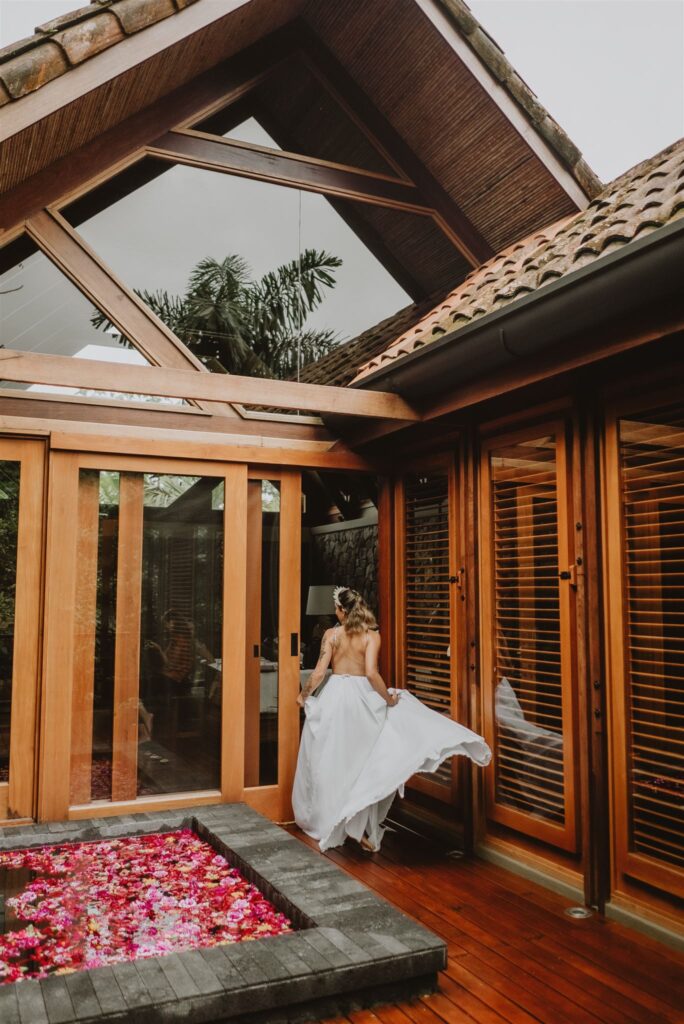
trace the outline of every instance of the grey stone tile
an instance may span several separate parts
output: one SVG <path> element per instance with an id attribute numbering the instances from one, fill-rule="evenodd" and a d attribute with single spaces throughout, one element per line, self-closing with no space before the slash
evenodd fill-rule
<path id="1" fill-rule="evenodd" d="M 199 950 L 200 954 L 219 980 L 225 991 L 233 991 L 237 988 L 243 986 L 245 982 L 239 970 L 226 954 L 226 946 L 215 946 L 217 947 Z"/>
<path id="2" fill-rule="evenodd" d="M 268 976 L 262 968 L 250 954 L 245 945 L 238 944 L 230 947 L 224 947 L 224 952 L 226 956 L 243 978 L 247 985 L 261 985 L 269 980 Z"/>
<path id="3" fill-rule="evenodd" d="M 19 1008 L 21 1024 L 47 1024 L 48 1020 L 40 982 L 32 980 L 26 980 L 15 986 Z M 0 1014 L 0 1019 L 4 1019 Z"/>
<path id="4" fill-rule="evenodd" d="M 208 963 L 204 960 L 198 950 L 192 950 L 177 954 L 179 959 L 198 988 L 201 994 L 206 995 L 223 991 L 223 986 Z"/>
<path id="5" fill-rule="evenodd" d="M 349 956 L 327 938 L 318 928 L 313 929 L 306 929 L 300 933 L 304 941 L 308 944 L 315 950 L 326 958 L 333 967 L 338 968 L 349 966 L 352 962 Z"/>
<path id="6" fill-rule="evenodd" d="M 359 946 L 342 931 L 340 929 L 329 927 L 319 929 L 332 944 L 337 946 L 341 951 L 345 953 L 353 963 L 366 963 L 372 959 L 369 953 Z"/>
<path id="7" fill-rule="evenodd" d="M 123 1013 L 128 1007 L 115 977 L 113 967 L 106 966 L 88 972 L 101 1009 L 102 1014 L 110 1014 Z"/>
<path id="8" fill-rule="evenodd" d="M 75 1014 L 73 1006 L 64 977 L 53 975 L 41 980 L 41 987 L 48 1017 L 50 1024 L 66 1024 L 75 1020 Z M 0 1020 L 4 1020 L 0 1012 Z"/>
<path id="9" fill-rule="evenodd" d="M 134 962 L 141 981 L 149 994 L 151 1002 L 160 1003 L 175 1000 L 175 993 L 168 981 L 159 963 L 159 958 L 144 958 Z"/>
<path id="10" fill-rule="evenodd" d="M 176 953 L 158 958 L 160 965 L 168 981 L 172 987 L 178 999 L 183 999 L 198 995 L 200 992 L 199 988 Z"/>
<path id="11" fill-rule="evenodd" d="M 317 947 L 306 941 L 305 935 L 311 931 L 307 929 L 297 933 L 297 945 L 296 950 L 297 956 L 309 963 L 314 971 L 324 972 L 333 969 L 334 965 L 331 962 Z"/>
<path id="12" fill-rule="evenodd" d="M 152 1001 L 151 997 L 138 972 L 134 963 L 130 961 L 116 964 L 113 968 L 114 975 L 128 1008 L 132 1009 L 150 1005 Z"/>
<path id="13" fill-rule="evenodd" d="M 78 971 L 72 975 L 64 976 L 77 1020 L 99 1016 L 99 1003 L 88 972 L 84 971 Z"/>
<path id="14" fill-rule="evenodd" d="M 19 982 L 14 984 L 8 984 L 0 986 L 0 1021 L 4 1024 L 21 1024 L 19 1006 L 16 989 L 24 982 Z"/>

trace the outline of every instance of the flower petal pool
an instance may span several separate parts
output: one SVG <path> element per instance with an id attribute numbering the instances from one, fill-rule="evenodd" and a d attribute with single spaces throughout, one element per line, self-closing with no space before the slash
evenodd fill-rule
<path id="1" fill-rule="evenodd" d="M 293 924 L 211 846 L 189 829 L 172 832 L 0 852 L 0 984 L 76 971 L 201 947 L 208 947 L 278 935 L 293 930 Z"/>

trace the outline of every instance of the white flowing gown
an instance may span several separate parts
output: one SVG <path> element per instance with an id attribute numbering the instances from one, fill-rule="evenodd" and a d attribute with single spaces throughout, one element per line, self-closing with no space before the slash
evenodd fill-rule
<path id="1" fill-rule="evenodd" d="M 309 696 L 304 705 L 306 719 L 302 734 L 293 791 L 294 819 L 302 830 L 318 841 L 322 851 L 343 843 L 347 835 L 359 841 L 365 833 L 374 847 L 379 848 L 383 832 L 382 823 L 397 792 L 403 796 L 405 782 L 416 772 L 435 772 L 446 759 L 455 755 L 468 755 L 477 765 L 486 766 L 492 757 L 489 748 L 482 737 L 449 718 L 428 708 L 406 690 L 389 690 L 400 695 L 398 703 L 390 708 L 365 676 L 333 674 L 318 696 Z"/>

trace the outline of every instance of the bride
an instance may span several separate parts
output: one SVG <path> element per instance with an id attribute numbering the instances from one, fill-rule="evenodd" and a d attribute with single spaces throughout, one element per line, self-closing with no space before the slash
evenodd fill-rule
<path id="1" fill-rule="evenodd" d="M 406 690 L 388 689 L 377 668 L 381 641 L 376 620 L 360 594 L 349 587 L 337 587 L 333 593 L 338 624 L 324 633 L 319 661 L 297 700 L 306 714 L 293 789 L 294 821 L 325 850 L 343 843 L 347 835 L 358 841 L 368 851 L 378 851 L 384 830 L 381 825 L 397 792 L 403 797 L 404 784 L 415 772 L 433 772 L 449 757 L 463 753 L 483 767 L 489 763 L 492 754 L 483 738 L 447 717 L 429 709 Z M 333 673 L 318 697 L 313 694 L 323 681 L 329 665 Z"/>

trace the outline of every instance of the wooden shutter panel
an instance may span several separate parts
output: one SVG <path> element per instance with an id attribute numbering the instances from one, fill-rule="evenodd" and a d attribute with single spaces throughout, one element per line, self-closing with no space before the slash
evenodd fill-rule
<path id="1" fill-rule="evenodd" d="M 616 699 L 613 723 L 616 736 L 616 830 L 618 866 L 630 876 L 684 897 L 684 407 L 680 406 L 620 419 L 617 426 L 616 512 L 619 516 L 612 540 L 621 571 L 616 574 L 620 600 L 621 624 L 614 637 L 622 648 L 616 661 Z"/>
<path id="2" fill-rule="evenodd" d="M 575 850 L 575 794 L 573 756 L 573 662 L 571 629 L 572 579 L 560 579 L 560 572 L 570 572 L 564 430 L 560 427 L 548 435 L 520 435 L 486 444 L 482 464 L 483 496 L 482 506 L 483 686 L 487 738 L 494 752 L 493 766 L 488 773 L 488 812 L 491 819 L 569 850 Z"/>
<path id="3" fill-rule="evenodd" d="M 450 473 L 446 469 L 410 475 L 403 479 L 401 494 L 403 585 L 403 603 L 401 652 L 402 684 L 427 706 L 443 714 L 452 715 L 453 709 L 452 636 L 451 577 L 453 573 L 452 536 L 449 511 L 450 501 Z M 449 798 L 452 784 L 452 764 L 448 761 L 430 779 L 442 788 L 444 800 Z"/>

